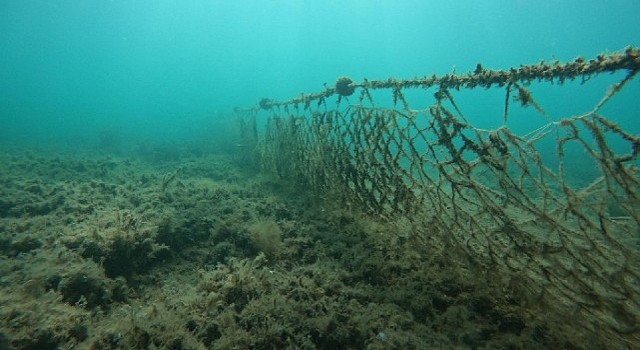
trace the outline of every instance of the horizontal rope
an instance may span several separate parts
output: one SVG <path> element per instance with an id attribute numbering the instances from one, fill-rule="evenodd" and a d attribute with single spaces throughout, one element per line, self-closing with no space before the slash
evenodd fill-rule
<path id="1" fill-rule="evenodd" d="M 513 83 L 545 80 L 562 84 L 566 80 L 573 80 L 578 77 L 585 79 L 604 72 L 613 72 L 621 70 L 636 71 L 640 69 L 640 47 L 627 47 L 624 52 L 618 53 L 599 54 L 594 58 L 588 60 L 582 57 L 578 57 L 571 62 L 563 63 L 556 61 L 549 63 L 542 61 L 538 64 L 522 65 L 518 68 L 512 68 L 505 70 L 494 70 L 486 69 L 479 63 L 474 71 L 464 74 L 448 74 L 441 76 L 433 75 L 428 77 L 409 79 L 363 80 L 365 81 L 357 83 L 346 77 L 339 78 L 334 86 L 317 93 L 304 94 L 288 100 L 280 101 L 264 98 L 260 101 L 257 108 L 268 109 L 273 107 L 303 104 L 307 108 L 311 102 L 323 103 L 325 99 L 333 95 L 349 96 L 358 88 L 362 89 L 417 88 L 429 88 L 436 85 L 441 89 L 449 89 L 501 86 Z"/>

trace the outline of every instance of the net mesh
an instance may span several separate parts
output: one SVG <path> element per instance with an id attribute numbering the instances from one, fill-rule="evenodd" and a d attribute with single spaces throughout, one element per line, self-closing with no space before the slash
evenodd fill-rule
<path id="1" fill-rule="evenodd" d="M 261 100 L 259 107 L 269 115 L 257 148 L 261 165 L 267 171 L 300 186 L 388 220 L 402 217 L 422 224 L 426 228 L 417 233 L 419 239 L 454 246 L 476 264 L 504 276 L 524 290 L 531 302 L 553 314 L 570 319 L 572 326 L 622 344 L 639 343 L 640 301 L 640 169 L 638 161 L 640 137 L 601 113 L 606 104 L 630 83 L 640 68 L 640 50 L 628 47 L 624 52 L 597 56 L 591 60 L 579 58 L 567 63 L 543 63 L 504 70 L 486 70 L 479 64 L 474 72 L 407 80 L 366 81 L 357 84 L 344 76 L 320 93 L 305 95 L 286 101 Z M 568 88 L 590 84 L 593 77 L 604 72 L 620 72 L 623 76 L 606 90 L 588 112 L 552 119 L 534 97 L 530 86 L 549 84 Z M 503 94 L 500 102 L 499 126 L 492 128 L 475 127 L 471 122 L 475 104 L 468 109 L 456 100 L 464 90 L 499 89 Z M 524 109 L 539 115 L 544 122 L 527 132 L 517 132 L 510 127 L 513 112 Z M 410 88 L 433 89 L 427 98 L 430 105 L 422 109 L 412 109 L 406 91 Z M 257 109 L 238 111 L 238 118 L 255 122 Z M 378 103 L 380 92 L 390 91 L 387 105 Z M 586 159 L 591 166 L 580 168 L 580 159 Z"/>

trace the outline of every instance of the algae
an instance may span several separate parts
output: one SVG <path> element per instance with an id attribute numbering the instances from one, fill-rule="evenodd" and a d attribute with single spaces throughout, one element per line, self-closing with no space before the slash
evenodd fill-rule
<path id="1" fill-rule="evenodd" d="M 90 349 L 155 348 L 188 349 L 297 349 L 542 348 L 557 344 L 571 348 L 573 340 L 561 338 L 555 326 L 534 315 L 526 300 L 476 270 L 472 262 L 456 259 L 452 249 L 417 242 L 416 230 L 428 230 L 411 222 L 378 222 L 355 211 L 338 207 L 335 202 L 306 197 L 274 179 L 262 177 L 225 154 L 200 155 L 150 162 L 146 157 L 77 153 L 69 154 L 0 154 L 0 178 L 6 185 L 1 187 L 0 251 L 0 344 L 3 348 L 30 349 L 86 348 Z M 170 186 L 164 186 L 166 176 L 182 168 Z M 22 209 L 51 202 L 46 211 Z"/>

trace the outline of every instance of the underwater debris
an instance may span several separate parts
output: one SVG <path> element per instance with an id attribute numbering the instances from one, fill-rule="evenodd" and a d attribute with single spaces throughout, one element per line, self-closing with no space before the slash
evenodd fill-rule
<path id="1" fill-rule="evenodd" d="M 418 235 L 421 241 L 460 250 L 465 257 L 479 264 L 481 272 L 494 271 L 501 276 L 520 276 L 522 288 L 541 300 L 534 301 L 562 325 L 564 314 L 576 308 L 585 309 L 578 317 L 580 326 L 562 330 L 573 337 L 578 335 L 589 345 L 592 332 L 589 325 L 596 325 L 603 335 L 619 344 L 635 342 L 628 330 L 637 330 L 638 320 L 614 310 L 640 310 L 640 290 L 636 282 L 640 257 L 635 238 L 640 222 L 636 208 L 640 207 L 638 160 L 640 144 L 636 135 L 596 112 L 629 84 L 640 70 L 640 48 L 629 47 L 622 53 L 599 54 L 593 60 L 579 57 L 567 62 L 540 63 L 502 70 L 490 70 L 479 64 L 470 73 L 408 79 L 364 80 L 361 84 L 346 80 L 332 89 L 283 101 L 272 101 L 272 105 L 283 106 L 288 115 L 275 114 L 269 120 L 261 148 L 263 169 L 275 169 L 280 178 L 350 210 L 359 209 L 378 219 L 391 222 L 408 217 L 431 229 Z M 591 112 L 544 120 L 547 124 L 521 136 L 507 126 L 510 103 L 516 103 L 525 108 L 532 106 L 545 117 L 547 113 L 528 88 L 533 84 L 551 83 L 559 85 L 575 80 L 582 85 L 593 82 L 599 73 L 626 71 L 626 76 L 610 88 Z M 454 100 L 451 90 L 497 87 L 506 87 L 501 127 L 489 130 L 475 126 L 463 116 L 463 104 Z M 436 88 L 434 104 L 411 110 L 404 88 Z M 287 106 L 318 99 L 324 101 L 333 94 L 339 108 L 325 107 L 324 111 L 287 110 Z M 589 174 L 568 167 L 578 151 L 594 167 Z M 389 107 L 379 107 L 370 93 L 371 89 L 387 90 Z M 507 319 L 502 327 L 518 334 L 526 322 L 516 317 Z M 581 188 L 589 184 L 585 177 L 604 178 L 595 191 L 582 192 Z M 342 99 L 355 87 L 362 89 L 356 105 Z M 555 159 L 549 160 L 549 150 L 539 145 L 542 138 L 556 145 Z M 487 334 L 468 334 L 467 342 L 479 347 Z M 303 129 L 289 127 L 300 118 L 306 118 L 312 127 Z M 618 210 L 612 211 L 609 203 L 623 203 Z M 330 124 L 313 127 L 324 120 L 332 120 Z M 625 276 L 612 283 L 610 275 Z M 542 333 L 537 337 L 545 341 Z"/>

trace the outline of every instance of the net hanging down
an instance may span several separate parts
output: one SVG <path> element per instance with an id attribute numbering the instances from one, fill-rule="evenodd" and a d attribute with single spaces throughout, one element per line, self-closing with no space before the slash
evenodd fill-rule
<path id="1" fill-rule="evenodd" d="M 503 70 L 490 70 L 478 65 L 473 72 L 415 79 L 354 82 L 346 77 L 339 78 L 334 86 L 313 94 L 303 94 L 288 101 L 261 100 L 256 108 L 235 111 L 243 125 L 255 124 L 259 112 L 268 115 L 266 128 L 256 139 L 254 126 L 249 137 L 255 144 L 262 169 L 296 185 L 312 189 L 320 196 L 341 202 L 346 207 L 356 207 L 389 221 L 402 218 L 423 224 L 416 239 L 454 248 L 479 265 L 509 277 L 506 283 L 524 289 L 539 306 L 558 316 L 569 314 L 586 334 L 593 331 L 619 345 L 640 344 L 640 178 L 638 119 L 638 85 L 633 80 L 640 69 L 640 48 L 628 48 L 620 53 L 602 54 L 592 59 L 578 58 L 569 62 L 544 62 Z M 603 73 L 615 73 L 619 77 L 587 111 L 575 111 L 560 118 L 547 115 L 546 106 L 534 97 L 533 86 L 575 89 L 593 84 Z M 490 94 L 498 89 L 503 92 L 496 121 L 499 126 L 493 129 L 474 127 L 475 111 L 456 97 L 469 90 Z M 538 113 L 544 122 L 527 132 L 514 132 L 514 113 Z M 635 104 L 606 109 L 613 99 L 627 89 L 636 91 Z M 431 91 L 419 100 L 426 107 L 414 110 L 408 94 L 411 88 Z M 619 122 L 632 116 L 635 126 Z M 386 103 L 378 96 L 388 90 Z M 592 164 L 588 167 L 576 169 L 574 164 Z"/>

